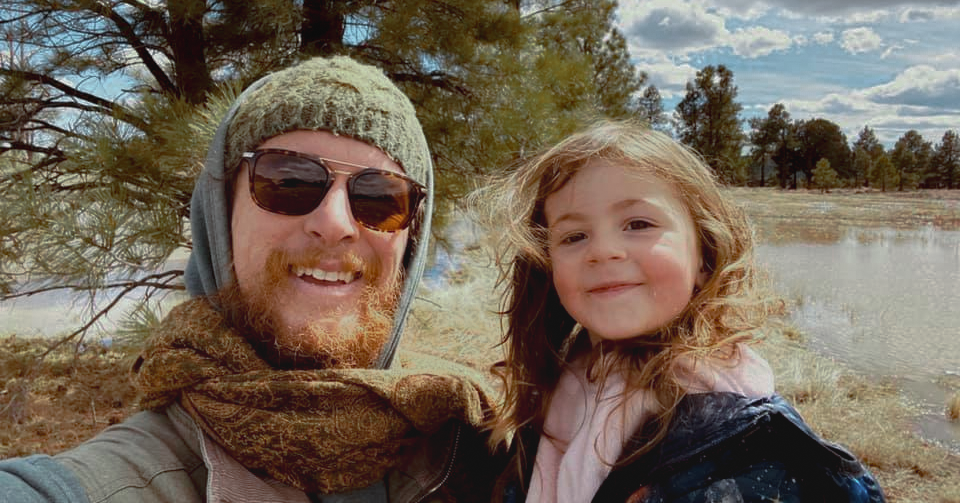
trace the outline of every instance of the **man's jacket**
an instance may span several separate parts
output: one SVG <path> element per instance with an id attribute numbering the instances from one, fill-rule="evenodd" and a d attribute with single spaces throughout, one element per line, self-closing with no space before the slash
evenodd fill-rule
<path id="1" fill-rule="evenodd" d="M 109 427 L 92 440 L 53 457 L 40 455 L 0 462 L 0 503 L 198 503 L 208 501 L 244 503 L 381 502 L 402 503 L 462 501 L 489 502 L 490 482 L 495 473 L 485 478 L 484 474 L 497 468 L 486 453 L 484 439 L 464 426 L 453 423 L 433 435 L 411 445 L 403 461 L 379 484 L 350 494 L 325 496 L 309 495 L 272 481 L 265 481 L 241 469 L 211 474 L 207 468 L 210 458 L 217 456 L 194 421 L 178 406 L 172 406 L 165 413 L 142 412 L 117 425 Z"/>

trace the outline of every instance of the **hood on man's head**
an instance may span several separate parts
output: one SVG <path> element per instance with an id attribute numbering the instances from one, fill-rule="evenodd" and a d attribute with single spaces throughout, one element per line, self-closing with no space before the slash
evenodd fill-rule
<path id="1" fill-rule="evenodd" d="M 408 310 L 424 271 L 433 202 L 433 173 L 429 150 L 414 108 L 407 97 L 378 69 L 343 56 L 330 58 L 317 57 L 262 78 L 246 89 L 233 104 L 219 126 L 208 150 L 203 169 L 197 180 L 191 202 L 191 228 L 193 244 L 185 275 L 187 289 L 191 296 L 212 296 L 234 281 L 231 245 L 229 195 L 233 188 L 233 179 L 227 173 L 235 173 L 243 152 L 252 150 L 272 136 L 295 130 L 324 130 L 361 140 L 379 148 L 399 164 L 410 177 L 428 188 L 415 235 L 411 234 L 404 260 L 405 280 L 394 317 L 393 331 L 378 361 L 378 367 L 389 367 L 392 362 Z"/>

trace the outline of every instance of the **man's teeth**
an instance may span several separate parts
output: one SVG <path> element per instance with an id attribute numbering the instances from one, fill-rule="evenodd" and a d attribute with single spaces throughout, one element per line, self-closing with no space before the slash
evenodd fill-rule
<path id="1" fill-rule="evenodd" d="M 318 280 L 330 282 L 338 282 L 348 283 L 353 281 L 357 275 L 355 272 L 338 272 L 326 271 L 319 269 L 311 269 L 299 267 L 294 267 L 294 273 L 298 276 L 309 276 Z"/>

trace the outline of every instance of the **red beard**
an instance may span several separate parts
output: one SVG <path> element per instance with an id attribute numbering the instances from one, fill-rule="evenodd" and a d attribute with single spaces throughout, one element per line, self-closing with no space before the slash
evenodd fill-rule
<path id="1" fill-rule="evenodd" d="M 264 269 L 258 277 L 253 290 L 245 294 L 235 281 L 216 295 L 216 304 L 220 306 L 227 323 L 242 333 L 263 359 L 278 369 L 368 368 L 374 365 L 393 328 L 393 316 L 403 280 L 402 271 L 383 288 L 377 288 L 382 270 L 381 264 L 365 262 L 354 254 L 343 257 L 344 261 L 360 271 L 368 283 L 360 298 L 355 323 L 342 323 L 336 334 L 319 326 L 290 327 L 280 323 L 275 306 L 284 299 L 277 293 L 288 279 L 291 264 L 309 266 L 311 260 L 316 260 L 318 253 L 293 255 L 277 251 L 270 254 Z"/>

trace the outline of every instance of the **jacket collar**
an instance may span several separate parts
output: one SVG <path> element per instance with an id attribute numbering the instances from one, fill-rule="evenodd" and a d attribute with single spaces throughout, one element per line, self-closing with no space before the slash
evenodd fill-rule
<path id="1" fill-rule="evenodd" d="M 853 454 L 841 447 L 818 437 L 803 421 L 799 413 L 778 394 L 754 400 L 735 393 L 715 392 L 687 395 L 679 403 L 667 435 L 654 449 L 628 464 L 617 466 L 598 491 L 598 497 L 608 488 L 624 486 L 639 487 L 675 473 L 700 459 L 711 450 L 727 442 L 741 442 L 741 447 L 746 449 L 746 442 L 761 448 L 791 452 L 791 457 L 804 460 L 804 464 L 821 466 L 828 471 L 842 475 L 858 476 L 864 474 L 864 469 Z M 621 457 L 621 462 L 640 447 L 655 432 L 656 424 L 648 424 L 631 437 Z M 773 440 L 767 435 L 756 433 L 771 433 Z"/>

